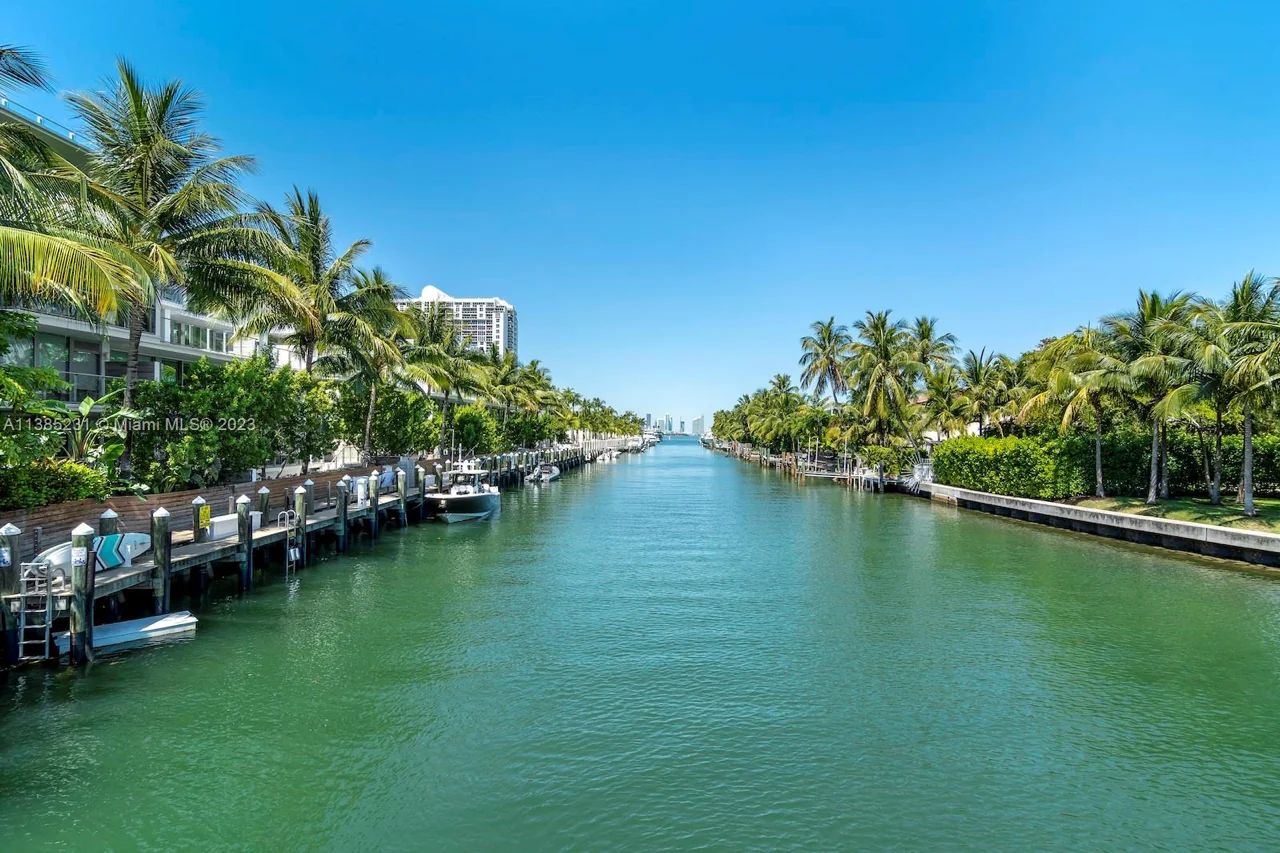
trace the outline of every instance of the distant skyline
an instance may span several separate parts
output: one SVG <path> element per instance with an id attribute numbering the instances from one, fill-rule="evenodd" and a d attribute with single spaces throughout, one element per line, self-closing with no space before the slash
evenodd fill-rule
<path id="1" fill-rule="evenodd" d="M 1280 25 L 1280 10 L 1268 4 L 1064 3 L 655 3 L 640 7 L 493 3 L 357 4 L 318 3 L 125 3 L 11 4 L 0 41 L 30 46 L 43 56 L 61 91 L 97 87 L 123 54 L 151 81 L 179 77 L 206 96 L 208 129 L 232 152 L 258 156 L 249 191 L 276 203 L 293 183 L 319 190 L 341 241 L 371 237 L 370 264 L 381 264 L 412 295 L 429 283 L 458 296 L 500 296 L 519 310 L 521 357 L 546 363 L 556 382 L 633 412 L 711 414 L 781 371 L 798 378 L 799 339 L 816 318 L 853 322 L 867 309 L 893 308 L 896 316 L 933 315 L 967 347 L 1016 351 L 1131 304 L 1138 287 L 1221 294 L 1250 268 L 1280 274 L 1276 155 L 1278 73 L 1264 41 Z M 69 113 L 56 94 L 20 91 L 13 98 L 65 123 Z"/>

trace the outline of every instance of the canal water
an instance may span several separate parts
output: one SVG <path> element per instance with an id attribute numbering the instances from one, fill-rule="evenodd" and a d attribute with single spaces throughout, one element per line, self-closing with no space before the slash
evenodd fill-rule
<path id="1" fill-rule="evenodd" d="M 561 482 L 505 496 L 502 515 L 493 522 L 393 530 L 351 559 L 326 561 L 288 582 L 274 576 L 249 598 L 217 597 L 203 609 L 196 639 L 100 661 L 89 671 L 29 672 L 0 685 L 0 847 L 351 849 L 919 848 L 1276 847 L 1280 842 L 1280 583 L 1203 561 L 932 505 L 914 498 L 853 493 L 825 483 L 801 484 L 706 451 L 692 441 L 670 441 L 648 453 L 570 474 Z"/>

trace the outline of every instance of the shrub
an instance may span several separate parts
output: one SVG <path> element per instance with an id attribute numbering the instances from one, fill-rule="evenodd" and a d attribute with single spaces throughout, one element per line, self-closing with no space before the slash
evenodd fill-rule
<path id="1" fill-rule="evenodd" d="M 458 409 L 455 413 L 453 423 L 456 440 L 464 452 L 479 454 L 494 453 L 498 448 L 498 425 L 492 414 L 483 405 L 471 404 Z"/>
<path id="2" fill-rule="evenodd" d="M 73 461 L 54 459 L 40 459 L 21 465 L 0 467 L 0 510 L 29 509 L 56 503 L 90 498 L 105 499 L 110 492 L 107 473 Z"/>
<path id="3" fill-rule="evenodd" d="M 379 384 L 371 433 L 371 453 L 378 456 L 401 455 L 435 447 L 439 440 L 440 420 L 436 404 L 420 392 L 398 388 L 384 383 Z M 368 389 L 361 385 L 346 383 L 340 385 L 337 407 L 339 418 L 339 437 L 357 447 L 362 447 L 369 402 Z"/>
<path id="4" fill-rule="evenodd" d="M 998 438 L 963 437 L 944 441 L 935 448 L 933 456 L 935 480 L 943 484 L 992 493 L 1049 500 L 1063 498 L 1078 494 L 1084 490 L 1088 482 L 1082 475 L 1078 454 L 1070 442 L 1057 439 L 1030 436 Z"/>

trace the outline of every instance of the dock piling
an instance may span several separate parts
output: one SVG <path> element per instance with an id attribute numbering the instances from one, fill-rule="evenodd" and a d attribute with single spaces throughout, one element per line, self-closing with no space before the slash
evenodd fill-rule
<path id="1" fill-rule="evenodd" d="M 336 510 L 336 524 L 337 550 L 341 553 L 346 553 L 348 545 L 348 513 L 349 477 L 345 476 L 337 484 L 338 500 Z"/>
<path id="2" fill-rule="evenodd" d="M 249 496 L 241 494 L 235 501 L 238 539 L 237 548 L 238 572 L 238 584 L 241 592 L 251 591 L 253 587 L 253 572 L 252 521 L 249 508 L 251 502 Z"/>
<path id="3" fill-rule="evenodd" d="M 204 524 L 202 516 L 207 503 L 203 496 L 198 496 L 192 500 L 192 518 L 193 542 L 197 543 L 206 541 L 208 534 L 208 527 Z"/>
<path id="4" fill-rule="evenodd" d="M 367 479 L 370 502 L 369 512 L 370 526 L 370 538 L 374 539 L 378 536 L 379 528 L 380 482 L 378 469 L 374 468 Z"/>
<path id="5" fill-rule="evenodd" d="M 258 510 L 261 515 L 262 522 L 264 522 L 269 518 L 270 489 L 264 485 L 257 491 L 258 499 Z"/>
<path id="6" fill-rule="evenodd" d="M 415 471 L 417 479 L 419 503 L 418 508 L 417 519 L 420 523 L 425 517 L 426 491 L 426 472 L 422 465 L 415 465 Z"/>
<path id="7" fill-rule="evenodd" d="M 94 529 L 87 524 L 82 523 L 72 531 L 71 550 L 72 575 L 69 620 L 70 626 L 69 649 L 71 662 L 76 665 L 90 663 L 93 657 L 92 646 L 93 598 L 96 557 L 93 551 Z"/>
<path id="8" fill-rule="evenodd" d="M 0 594 L 8 595 L 19 592 L 20 564 L 19 538 L 22 533 L 21 529 L 11 523 L 6 523 L 0 530 Z M 8 607 L 0 608 L 0 627 L 3 631 L 3 641 L 4 659 L 8 662 L 15 662 L 18 658 L 18 624 L 16 615 L 11 612 Z"/>
<path id="9" fill-rule="evenodd" d="M 306 486 L 298 486 L 294 493 L 294 507 L 299 534 L 298 539 L 300 553 L 298 563 L 303 566 L 307 564 L 310 548 L 307 540 L 308 492 Z"/>
<path id="10" fill-rule="evenodd" d="M 170 513 L 162 506 L 153 511 L 151 518 L 151 530 L 153 557 L 153 564 L 151 574 L 151 582 L 153 594 L 153 613 L 159 615 L 168 612 L 170 595 L 170 574 L 172 541 L 170 523 Z"/>
<path id="11" fill-rule="evenodd" d="M 402 468 L 396 467 L 396 486 L 398 501 L 398 519 L 401 527 L 406 527 L 408 522 L 407 515 L 407 472 Z"/>
<path id="12" fill-rule="evenodd" d="M 117 533 L 119 525 L 118 520 L 118 514 L 109 507 L 103 511 L 99 517 L 98 528 L 99 535 L 103 536 Z"/>
<path id="13" fill-rule="evenodd" d="M 309 478 L 302 484 L 306 491 L 306 507 L 308 515 L 314 514 L 315 502 L 315 496 L 314 481 Z"/>

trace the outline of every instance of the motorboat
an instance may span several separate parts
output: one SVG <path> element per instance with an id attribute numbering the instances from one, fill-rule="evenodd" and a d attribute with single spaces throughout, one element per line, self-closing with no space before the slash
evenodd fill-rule
<path id="1" fill-rule="evenodd" d="M 493 514 L 500 507 L 500 493 L 496 486 L 488 482 L 489 472 L 470 462 L 465 462 L 452 469 L 443 473 L 441 487 L 435 492 L 426 494 L 424 508 L 427 517 L 450 523 L 484 518 Z"/>
<path id="2" fill-rule="evenodd" d="M 163 640 L 187 636 L 196 630 L 198 619 L 187 610 L 155 616 L 97 626 L 93 630 L 93 647 L 95 651 L 122 650 Z M 53 637 L 60 654 L 67 654 L 69 650 L 69 636 L 67 632 L 61 632 Z"/>
<path id="3" fill-rule="evenodd" d="M 561 472 L 558 466 L 548 463 L 541 465 L 537 473 L 537 478 L 539 482 L 546 483 L 551 482 L 560 478 Z"/>

